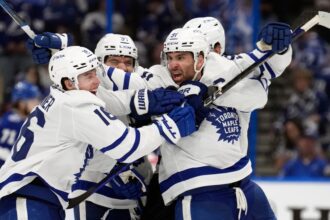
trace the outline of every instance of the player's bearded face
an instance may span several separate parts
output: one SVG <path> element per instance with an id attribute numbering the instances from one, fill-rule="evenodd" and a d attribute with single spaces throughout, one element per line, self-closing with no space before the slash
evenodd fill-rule
<path id="1" fill-rule="evenodd" d="M 189 52 L 170 52 L 166 54 L 167 58 L 168 69 L 174 82 L 179 85 L 183 82 L 188 80 L 192 80 L 195 74 L 194 67 L 194 62 L 193 55 Z"/>
<path id="2" fill-rule="evenodd" d="M 94 68 L 93 70 L 83 73 L 78 76 L 78 80 L 79 88 L 80 90 L 84 90 L 89 91 L 95 94 L 97 90 L 98 86 L 99 88 L 100 81 L 97 76 L 96 71 Z"/>

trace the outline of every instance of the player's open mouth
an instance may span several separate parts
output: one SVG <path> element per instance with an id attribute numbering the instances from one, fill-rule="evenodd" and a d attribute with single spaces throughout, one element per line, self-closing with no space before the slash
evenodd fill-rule
<path id="1" fill-rule="evenodd" d="M 180 80 L 181 77 L 182 79 L 182 74 L 180 73 L 173 73 L 172 75 L 172 79 L 175 81 Z"/>

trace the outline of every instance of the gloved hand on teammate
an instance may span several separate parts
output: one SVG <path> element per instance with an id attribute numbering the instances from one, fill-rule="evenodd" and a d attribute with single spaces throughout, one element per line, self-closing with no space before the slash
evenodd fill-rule
<path id="1" fill-rule="evenodd" d="M 120 198 L 129 199 L 137 199 L 144 195 L 145 191 L 146 193 L 146 188 L 141 176 L 135 171 L 137 170 L 126 170 L 121 173 L 114 178 L 109 182 L 116 195 L 122 197 Z"/>
<path id="2" fill-rule="evenodd" d="M 284 53 L 289 47 L 292 41 L 292 31 L 289 25 L 285 23 L 275 22 L 271 23 L 269 23 L 264 27 L 263 27 L 258 36 L 258 41 L 257 46 L 259 50 L 264 51 L 268 51 L 270 50 L 276 53 Z M 267 45 L 264 45 L 260 42 L 263 42 Z"/>
<path id="3" fill-rule="evenodd" d="M 44 32 L 44 33 L 36 35 L 34 39 L 29 39 L 27 42 L 27 47 L 30 52 L 35 63 L 40 64 L 47 64 L 49 61 L 52 54 L 52 50 L 56 50 L 55 51 L 63 49 L 69 46 L 73 45 L 73 38 L 71 34 L 61 34 L 48 32 Z"/>
<path id="4" fill-rule="evenodd" d="M 161 115 L 161 116 L 154 118 L 154 122 L 157 126 L 161 135 L 165 138 L 167 142 L 174 144 L 175 144 L 179 141 L 181 137 L 184 137 L 189 135 L 196 131 L 195 117 L 194 110 L 191 106 L 187 105 L 183 107 L 177 107 L 170 112 L 171 113 Z"/>
<path id="5" fill-rule="evenodd" d="M 134 96 L 131 100 L 130 104 L 132 115 L 142 115 L 146 114 L 151 115 L 158 115 L 169 112 L 176 107 L 181 105 L 184 100 L 184 96 L 180 93 L 176 91 L 164 89 L 165 88 L 159 88 L 152 91 L 145 89 L 138 90 Z"/>
<path id="6" fill-rule="evenodd" d="M 204 106 L 204 101 L 207 97 L 207 93 L 208 89 L 207 86 L 202 83 L 198 81 L 187 81 L 183 82 L 178 90 L 180 92 L 185 96 L 186 102 L 188 104 L 194 108 L 196 117 L 196 126 L 199 127 L 199 126 L 208 114 L 209 112 L 209 108 L 205 107 Z"/>

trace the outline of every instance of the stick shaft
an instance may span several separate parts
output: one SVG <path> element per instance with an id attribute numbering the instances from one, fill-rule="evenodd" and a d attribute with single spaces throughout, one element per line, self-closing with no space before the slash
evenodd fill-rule
<path id="1" fill-rule="evenodd" d="M 5 0 L 0 0 L 0 5 L 7 14 L 15 21 L 28 36 L 32 39 L 35 37 L 35 33 L 34 32 L 26 22 L 15 12 Z"/>

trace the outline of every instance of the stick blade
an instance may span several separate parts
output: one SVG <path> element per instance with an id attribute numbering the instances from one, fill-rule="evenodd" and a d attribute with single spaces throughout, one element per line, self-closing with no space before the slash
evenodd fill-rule
<path id="1" fill-rule="evenodd" d="M 320 25 L 329 29 L 330 29 L 330 14 L 329 12 L 319 11 L 318 14 L 320 18 L 319 25 Z"/>

